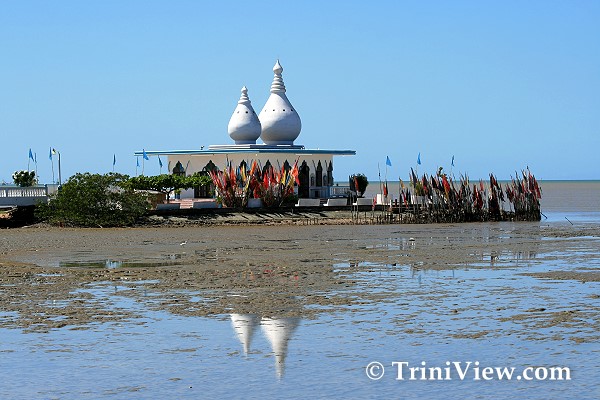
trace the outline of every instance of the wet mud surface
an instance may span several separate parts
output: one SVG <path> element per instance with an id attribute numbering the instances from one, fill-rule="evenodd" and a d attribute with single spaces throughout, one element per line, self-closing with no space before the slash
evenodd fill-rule
<path id="1" fill-rule="evenodd" d="M 575 227 L 567 225 L 546 226 L 535 223 L 497 223 L 492 224 L 345 226 L 197 226 L 119 229 L 62 229 L 39 226 L 2 231 L 0 250 L 0 327 L 22 329 L 27 332 L 46 332 L 53 329 L 82 330 L 105 323 L 143 324 L 143 310 L 158 310 L 181 316 L 217 316 L 234 313 L 312 319 L 323 313 L 365 313 L 375 309 L 394 326 L 418 340 L 434 333 L 457 339 L 478 339 L 510 335 L 527 340 L 568 340 L 576 343 L 600 341 L 600 228 L 596 226 Z M 130 299 L 142 307 L 124 307 L 123 298 Z"/>

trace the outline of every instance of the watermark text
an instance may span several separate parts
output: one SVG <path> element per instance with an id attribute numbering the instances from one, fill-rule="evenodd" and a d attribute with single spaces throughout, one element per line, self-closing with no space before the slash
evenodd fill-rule
<path id="1" fill-rule="evenodd" d="M 397 381 L 444 381 L 459 380 L 488 381 L 492 380 L 555 381 L 571 381 L 571 371 L 569 367 L 554 366 L 548 367 L 541 366 L 520 368 L 504 366 L 484 366 L 478 361 L 447 361 L 442 365 L 430 366 L 424 361 L 415 365 L 405 361 L 395 361 L 386 366 L 380 362 L 372 361 L 365 369 L 367 377 L 372 380 L 380 380 L 385 374 L 387 370 Z"/>

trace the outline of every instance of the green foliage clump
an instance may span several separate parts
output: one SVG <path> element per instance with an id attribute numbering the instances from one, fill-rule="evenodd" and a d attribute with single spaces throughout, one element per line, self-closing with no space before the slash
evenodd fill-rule
<path id="1" fill-rule="evenodd" d="M 127 226 L 132 224 L 140 217 L 144 215 L 149 207 L 149 203 L 145 194 L 135 191 L 123 183 L 130 178 L 126 175 L 114 173 L 103 174 L 78 173 L 68 179 L 50 199 L 48 203 L 39 205 L 36 213 L 37 217 L 50 223 L 68 226 L 91 227 L 106 227 Z"/>
<path id="2" fill-rule="evenodd" d="M 15 171 L 12 176 L 14 182 L 17 186 L 24 187 L 28 187 L 33 186 L 37 184 L 37 180 L 36 176 L 35 171 L 20 170 L 22 171 Z"/>
<path id="3" fill-rule="evenodd" d="M 137 190 L 153 190 L 165 194 L 168 202 L 169 195 L 173 192 L 205 185 L 211 183 L 211 177 L 196 174 L 188 176 L 165 174 L 160 174 L 162 175 L 150 176 L 141 175 L 136 177 L 132 177 L 126 180 L 123 184 L 126 188 Z"/>
<path id="4" fill-rule="evenodd" d="M 350 177 L 350 187 L 355 189 L 356 192 L 359 197 L 363 196 L 369 184 L 368 179 L 365 174 L 359 173 L 358 173 L 351 176 Z"/>

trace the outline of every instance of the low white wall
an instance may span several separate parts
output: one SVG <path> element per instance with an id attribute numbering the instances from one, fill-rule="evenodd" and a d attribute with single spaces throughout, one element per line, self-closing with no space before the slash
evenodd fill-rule
<path id="1" fill-rule="evenodd" d="M 36 204 L 39 202 L 47 203 L 48 199 L 48 188 L 45 186 L 23 187 L 0 187 L 0 206 L 31 206 Z"/>

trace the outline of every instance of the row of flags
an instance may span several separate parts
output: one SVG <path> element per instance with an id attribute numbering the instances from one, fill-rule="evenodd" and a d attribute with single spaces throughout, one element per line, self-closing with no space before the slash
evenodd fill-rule
<path id="1" fill-rule="evenodd" d="M 388 192 L 387 171 L 387 167 L 391 167 L 392 163 L 389 157 L 390 156 L 386 156 L 386 160 L 385 163 L 386 167 L 386 171 L 385 182 L 383 183 L 381 188 L 383 193 L 383 196 L 386 197 L 388 196 Z M 421 154 L 419 151 L 417 158 L 417 165 L 421 165 Z M 455 158 L 453 154 L 451 161 L 451 166 L 454 167 L 454 162 Z M 358 193 L 358 183 L 356 180 L 355 183 L 356 190 Z M 380 183 L 381 185 L 381 173 L 379 173 Z"/>
<path id="2" fill-rule="evenodd" d="M 37 152 L 33 152 L 32 148 L 30 148 L 28 158 L 35 163 L 37 163 Z M 57 154 L 58 152 L 57 150 L 51 147 L 50 146 L 49 155 L 49 160 L 53 161 L 53 156 Z M 147 154 L 144 149 L 143 152 L 143 156 L 144 160 L 150 160 Z M 117 161 L 116 158 L 116 154 L 113 154 L 113 161 L 112 165 L 115 166 Z M 159 155 L 158 158 L 159 165 L 162 169 L 163 165 L 162 161 Z M 138 167 L 139 165 L 139 160 L 138 162 Z"/>
<path id="3" fill-rule="evenodd" d="M 37 152 L 34 153 L 30 147 L 29 152 L 29 159 L 30 159 L 36 163 L 37 163 Z M 50 146 L 49 154 L 49 158 L 52 162 L 53 158 L 54 157 L 52 156 L 57 154 L 57 150 L 51 147 Z"/>
<path id="4" fill-rule="evenodd" d="M 389 157 L 390 156 L 386 156 L 386 160 L 385 165 L 391 167 L 392 165 L 391 161 Z M 421 165 L 421 154 L 419 151 L 417 158 L 417 165 Z M 454 163 L 455 157 L 453 154 L 451 161 L 451 166 L 454 167 Z"/>
<path id="5" fill-rule="evenodd" d="M 54 183 L 54 166 L 53 157 L 58 154 L 59 158 L 59 171 L 60 169 L 60 153 L 54 148 L 50 146 L 48 156 L 49 159 L 52 163 L 52 176 L 53 174 L 52 180 Z M 29 147 L 28 158 L 28 164 L 27 169 L 31 169 L 29 164 L 32 160 L 35 164 L 37 174 L 37 152 L 35 152 Z M 114 168 L 117 162 L 116 154 L 113 154 L 113 162 L 112 160 L 113 171 L 114 173 Z M 150 160 L 144 148 L 142 154 L 143 160 Z M 161 169 L 163 168 L 163 164 L 162 159 L 158 155 L 158 162 Z M 140 167 L 139 158 L 140 157 L 136 157 L 136 167 Z"/>

